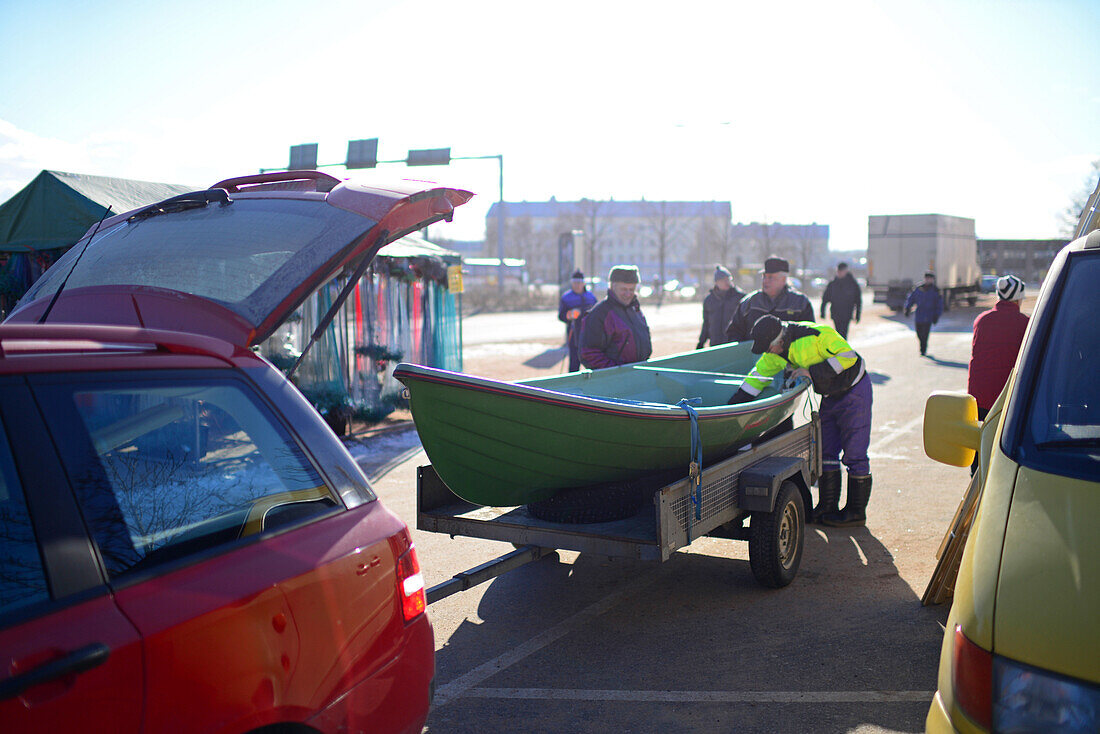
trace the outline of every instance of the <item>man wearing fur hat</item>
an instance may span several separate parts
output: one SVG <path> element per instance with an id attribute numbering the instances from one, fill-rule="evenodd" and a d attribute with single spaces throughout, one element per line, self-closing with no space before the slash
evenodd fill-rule
<path id="1" fill-rule="evenodd" d="M 775 379 L 780 379 L 788 364 L 794 368 L 794 375 L 809 377 L 815 391 L 823 396 L 820 408 L 823 471 L 819 481 L 819 505 L 811 512 L 810 521 L 836 527 L 860 526 L 866 524 L 866 509 L 871 489 L 868 453 L 871 426 L 872 390 L 862 357 L 830 326 L 808 322 L 787 322 L 766 314 L 753 325 L 750 335 L 753 341 L 752 352 L 761 355 L 752 371 L 729 402 L 735 404 L 755 399 Z M 841 451 L 844 465 L 848 468 L 847 503 L 843 510 L 839 510 Z"/>
<path id="2" fill-rule="evenodd" d="M 609 274 L 609 288 L 607 297 L 592 308 L 584 318 L 581 335 L 581 362 L 588 368 L 597 369 L 646 360 L 653 354 L 649 328 L 636 297 L 636 290 L 640 279 L 637 267 L 630 265 L 619 265 L 612 268 Z"/>
<path id="3" fill-rule="evenodd" d="M 703 323 L 696 349 L 702 349 L 709 340 L 712 347 L 729 342 L 724 328 L 729 324 L 738 305 L 744 296 L 744 292 L 732 285 L 730 271 L 721 265 L 717 265 L 714 275 L 714 287 L 703 301 Z"/>
<path id="4" fill-rule="evenodd" d="M 808 298 L 800 292 L 788 286 L 787 280 L 789 271 L 789 262 L 774 255 L 766 259 L 762 275 L 762 289 L 751 292 L 742 299 L 726 329 L 729 341 L 741 341 L 749 338 L 749 332 L 758 319 L 767 314 L 771 314 L 782 320 L 814 322 L 814 309 Z"/>

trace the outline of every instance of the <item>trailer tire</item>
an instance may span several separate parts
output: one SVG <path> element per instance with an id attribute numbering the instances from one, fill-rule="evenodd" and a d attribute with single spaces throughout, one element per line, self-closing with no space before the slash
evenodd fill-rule
<path id="1" fill-rule="evenodd" d="M 769 588 L 781 588 L 792 582 L 797 573 L 803 549 L 805 522 L 805 507 L 798 486 L 789 480 L 783 482 L 777 495 L 773 512 L 752 512 L 750 524 L 749 555 L 751 570 L 758 583 Z"/>
<path id="2" fill-rule="evenodd" d="M 611 482 L 585 487 L 563 489 L 548 499 L 526 504 L 527 512 L 533 517 L 550 522 L 577 524 L 608 522 L 629 518 L 637 514 L 651 499 L 654 491 L 680 477 L 681 472 L 663 472 L 630 481 Z"/>

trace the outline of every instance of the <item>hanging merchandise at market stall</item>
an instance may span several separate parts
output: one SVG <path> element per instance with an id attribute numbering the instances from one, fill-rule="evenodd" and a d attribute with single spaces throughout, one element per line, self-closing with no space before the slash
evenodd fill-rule
<path id="1" fill-rule="evenodd" d="M 402 396 L 403 385 L 393 378 L 393 368 L 401 361 L 455 371 L 462 370 L 461 323 L 459 301 L 462 280 L 451 277 L 460 264 L 460 256 L 410 234 L 383 248 L 315 345 L 308 352 L 292 379 L 338 433 L 344 433 L 350 420 L 374 424 L 408 402 Z M 292 318 L 261 346 L 261 352 L 284 371 L 294 362 L 347 280 L 339 276 L 309 298 Z"/>

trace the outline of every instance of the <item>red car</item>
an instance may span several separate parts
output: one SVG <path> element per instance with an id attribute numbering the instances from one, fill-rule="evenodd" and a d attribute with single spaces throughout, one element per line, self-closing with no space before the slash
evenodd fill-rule
<path id="1" fill-rule="evenodd" d="M 416 554 L 405 524 L 377 501 L 364 475 L 316 411 L 282 374 L 251 350 L 312 292 L 341 271 L 355 277 L 383 244 L 449 215 L 471 195 L 451 189 L 387 190 L 365 188 L 311 171 L 236 179 L 106 220 L 74 247 L 33 286 L 0 331 L 0 732 L 190 732 L 313 731 L 420 732 L 428 713 L 434 669 L 434 646 Z"/>

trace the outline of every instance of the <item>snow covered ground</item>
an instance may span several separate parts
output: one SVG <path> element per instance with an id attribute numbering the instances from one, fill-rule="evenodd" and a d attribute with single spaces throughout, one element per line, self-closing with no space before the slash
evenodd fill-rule
<path id="1" fill-rule="evenodd" d="M 344 443 L 350 453 L 370 479 L 374 482 L 395 466 L 405 461 L 422 448 L 417 432 L 411 422 L 404 426 L 399 426 L 386 432 L 359 438 L 348 437 L 344 439 Z"/>

